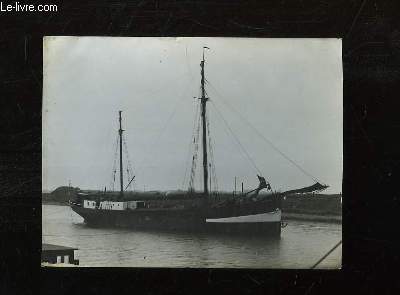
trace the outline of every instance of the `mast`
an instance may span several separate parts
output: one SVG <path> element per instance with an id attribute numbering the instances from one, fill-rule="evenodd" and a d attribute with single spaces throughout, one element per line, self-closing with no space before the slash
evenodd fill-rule
<path id="1" fill-rule="evenodd" d="M 212 177 L 210 177 L 209 180 L 209 189 L 211 192 L 212 194 Z M 211 170 L 212 171 L 211 163 L 209 163 L 209 171 L 211 176 L 212 174 Z"/>
<path id="2" fill-rule="evenodd" d="M 119 130 L 120 148 L 120 197 L 122 200 L 123 192 L 123 170 L 122 153 L 122 134 L 124 130 L 122 128 L 122 117 L 121 115 L 122 111 L 119 111 L 119 126 L 120 124 Z"/>
<path id="3" fill-rule="evenodd" d="M 208 99 L 205 95 L 205 88 L 204 67 L 205 63 L 204 54 L 204 50 L 205 48 L 210 49 L 207 47 L 203 47 L 203 59 L 200 64 L 201 68 L 201 102 L 201 106 L 202 112 L 201 110 L 202 122 L 202 134 L 203 160 L 204 190 L 204 194 L 206 197 L 209 195 L 208 186 L 208 171 L 207 152 L 206 121 L 206 103 Z"/>

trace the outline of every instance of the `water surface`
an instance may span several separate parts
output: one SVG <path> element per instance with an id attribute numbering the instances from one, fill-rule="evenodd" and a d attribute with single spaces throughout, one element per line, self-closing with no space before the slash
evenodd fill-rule
<path id="1" fill-rule="evenodd" d="M 132 231 L 124 229 L 101 229 L 88 227 L 83 223 L 83 219 L 67 206 L 49 205 L 42 205 L 42 242 L 79 248 L 75 252 L 81 266 L 140 267 L 171 267 L 254 268 L 309 268 L 341 240 L 342 233 L 340 224 L 323 223 L 302 221 L 289 221 L 287 226 L 282 231 L 281 239 L 276 239 L 209 234 L 169 233 L 156 231 Z M 338 247 L 318 268 L 340 268 L 342 249 Z"/>

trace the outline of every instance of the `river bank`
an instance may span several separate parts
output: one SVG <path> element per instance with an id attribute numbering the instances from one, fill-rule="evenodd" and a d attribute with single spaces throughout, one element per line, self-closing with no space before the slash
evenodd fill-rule
<path id="1" fill-rule="evenodd" d="M 312 221 L 321 222 L 336 223 L 341 224 L 342 222 L 342 216 L 338 215 L 329 215 L 309 214 L 293 213 L 287 212 L 283 212 L 282 215 L 282 221 L 291 220 Z"/>

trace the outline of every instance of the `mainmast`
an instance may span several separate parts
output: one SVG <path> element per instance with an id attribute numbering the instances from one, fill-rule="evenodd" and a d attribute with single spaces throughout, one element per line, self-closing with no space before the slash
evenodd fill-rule
<path id="1" fill-rule="evenodd" d="M 208 170 L 207 153 L 207 149 L 206 122 L 206 103 L 208 99 L 205 95 L 205 88 L 204 67 L 205 63 L 204 54 L 204 50 L 205 48 L 210 49 L 207 47 L 203 47 L 203 59 L 200 64 L 201 68 L 201 102 L 201 106 L 202 112 L 201 110 L 202 124 L 202 137 L 203 163 L 204 185 L 204 193 L 206 197 L 209 195 L 208 186 Z"/>
<path id="2" fill-rule="evenodd" d="M 122 117 L 121 115 L 122 111 L 119 111 L 119 126 L 120 124 L 119 131 L 120 149 L 120 197 L 122 200 L 123 194 L 123 170 L 122 153 L 122 134 L 124 130 L 122 128 Z"/>

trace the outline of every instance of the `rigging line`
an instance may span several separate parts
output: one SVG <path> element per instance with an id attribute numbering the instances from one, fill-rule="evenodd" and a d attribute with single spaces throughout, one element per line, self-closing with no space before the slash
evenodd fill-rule
<path id="1" fill-rule="evenodd" d="M 195 133 L 198 122 L 200 119 L 200 110 L 201 106 L 199 100 L 196 100 L 198 104 L 195 104 L 195 109 L 196 113 L 194 117 L 192 133 L 192 137 L 190 139 L 188 150 L 187 160 L 186 162 L 185 173 L 183 183 L 183 190 L 185 189 L 186 181 L 188 175 L 187 174 L 188 169 L 191 161 L 192 159 L 192 167 L 193 165 L 193 155 L 191 158 L 190 155 L 195 153 L 195 146 L 196 140 Z M 200 85 L 198 90 L 200 92 L 198 93 L 200 98 L 201 94 L 201 86 Z M 188 185 L 189 187 L 189 182 Z"/>
<path id="2" fill-rule="evenodd" d="M 111 152 L 114 150 L 114 141 L 112 141 L 112 136 L 114 133 L 114 131 L 113 124 L 107 124 L 106 132 L 107 134 L 106 138 L 108 143 L 111 143 Z M 105 171 L 106 178 L 104 181 L 105 184 L 108 185 L 110 179 L 108 178 L 109 168 L 111 168 L 113 164 L 114 159 L 111 157 L 107 159 L 108 160 L 106 164 Z M 108 154 L 109 150 L 109 146 L 108 145 L 104 145 L 104 150 L 103 150 L 105 154 Z M 110 153 L 110 156 L 112 156 L 114 154 Z"/>
<path id="3" fill-rule="evenodd" d="M 216 186 L 216 181 L 215 162 L 213 148 L 212 140 L 211 136 L 210 127 L 209 112 L 206 118 L 207 127 L 208 143 L 210 155 L 210 167 L 212 168 L 211 173 L 211 177 L 214 183 L 214 189 Z M 211 189 L 211 184 L 210 186 L 210 191 Z"/>
<path id="4" fill-rule="evenodd" d="M 247 158 L 256 172 L 262 175 L 261 171 L 260 171 L 255 163 L 245 149 L 233 132 L 233 131 L 229 126 L 229 125 L 222 115 L 221 112 L 219 112 L 215 104 L 211 101 L 213 106 L 214 106 L 217 111 L 222 119 L 223 123 L 226 125 L 228 133 L 227 131 L 228 136 L 230 132 L 235 141 L 233 141 L 236 145 L 238 149 L 238 151 L 245 155 L 245 159 L 247 156 Z"/>
<path id="5" fill-rule="evenodd" d="M 131 161 L 129 155 L 128 149 L 125 136 L 122 133 L 122 138 L 124 147 L 127 160 L 128 167 L 127 168 L 128 179 L 131 179 L 131 171 L 132 173 L 134 172 L 132 166 Z M 133 178 L 132 179 L 129 183 L 125 190 L 129 187 L 132 182 Z"/>
<path id="6" fill-rule="evenodd" d="M 199 112 L 200 108 L 200 102 L 198 99 L 195 104 L 195 115 L 194 117 L 192 131 L 188 147 L 187 152 L 185 164 L 185 169 L 184 178 L 182 184 L 182 188 L 184 189 L 185 187 L 190 160 L 190 157 L 193 145 L 193 139 L 195 135 L 196 126 L 196 122 L 198 121 Z"/>
<path id="7" fill-rule="evenodd" d="M 184 93 L 185 94 L 188 88 L 189 84 L 187 84 L 182 93 L 180 97 L 175 101 L 175 105 L 173 111 L 171 112 L 169 117 L 168 117 L 166 122 L 164 123 L 162 128 L 160 132 L 156 135 L 155 139 L 151 145 L 151 146 L 155 146 L 159 141 L 167 127 L 173 117 L 176 113 L 178 109 L 179 104 L 185 97 Z M 136 170 L 140 170 L 140 167 L 142 167 L 144 161 L 145 161 L 144 157 L 141 162 L 137 166 Z"/>
<path id="8" fill-rule="evenodd" d="M 201 118 L 199 115 L 198 119 L 196 127 L 197 127 L 195 133 L 193 144 L 193 152 L 191 170 L 189 184 L 189 190 L 194 190 L 195 180 L 197 163 L 198 155 L 199 144 L 200 132 Z"/>
<path id="9" fill-rule="evenodd" d="M 200 130 L 201 120 L 201 116 L 199 116 L 197 124 L 196 132 L 194 140 L 194 150 L 192 160 L 192 164 L 190 177 L 189 184 L 189 190 L 193 190 L 194 191 L 195 178 L 196 172 L 197 163 L 198 155 L 199 144 Z"/>
<path id="10" fill-rule="evenodd" d="M 133 176 L 130 180 L 128 184 L 125 188 L 125 190 L 129 187 L 133 180 L 134 180 L 135 176 Z M 130 176 L 129 177 L 130 179 Z"/>
<path id="11" fill-rule="evenodd" d="M 174 83 L 170 83 L 182 78 L 183 77 L 184 77 L 189 73 L 186 71 L 170 80 L 168 79 L 163 80 L 168 82 L 164 84 L 163 83 L 161 87 L 154 89 L 146 91 L 139 92 L 137 93 L 138 95 L 147 96 L 152 96 L 159 93 L 159 92 L 163 91 L 164 93 L 171 88 Z"/>
<path id="12" fill-rule="evenodd" d="M 131 173 L 134 173 L 133 167 L 135 167 L 132 165 L 131 158 L 129 155 L 128 149 L 126 141 L 126 140 L 123 136 L 125 146 L 127 161 L 128 159 L 128 167 Z"/>
<path id="13" fill-rule="evenodd" d="M 209 148 L 210 160 L 209 167 L 211 171 L 210 172 L 210 181 L 212 180 L 212 186 L 210 182 L 210 191 L 211 193 L 212 191 L 213 186 L 215 191 L 216 183 L 216 177 L 215 166 L 212 146 L 211 139 L 210 135 L 208 133 L 208 144 Z"/>
<path id="14" fill-rule="evenodd" d="M 211 173 L 211 177 L 213 182 L 214 188 L 214 192 L 217 192 L 218 188 L 218 183 L 216 171 L 214 155 L 212 140 L 210 130 L 209 116 L 206 116 L 208 138 L 208 142 L 210 154 L 210 167 L 212 168 Z M 212 189 L 210 184 L 210 186 L 210 192 Z"/>
<path id="15" fill-rule="evenodd" d="M 311 178 L 313 181 L 323 183 L 320 181 L 314 176 L 305 170 L 298 164 L 284 153 L 277 148 L 274 144 L 259 131 L 245 118 L 235 109 L 226 102 L 222 97 L 214 86 L 208 81 L 206 82 L 214 89 L 217 94 L 221 99 L 221 101 L 240 117 L 249 126 L 265 141 L 277 152 L 288 161 L 299 169 L 305 175 Z"/>
<path id="16" fill-rule="evenodd" d="M 174 108 L 167 120 L 163 126 L 163 129 L 162 127 L 161 131 L 156 138 L 155 142 L 152 144 L 155 145 L 159 141 L 171 120 L 177 112 L 179 104 L 185 97 L 186 90 L 188 89 L 189 84 L 187 84 L 182 93 L 180 98 L 176 100 Z"/>
<path id="17" fill-rule="evenodd" d="M 127 145 L 126 139 L 124 135 L 125 134 L 122 134 L 122 138 L 125 151 L 128 164 L 128 168 L 133 172 L 132 165 L 130 159 L 128 150 Z"/>
<path id="18" fill-rule="evenodd" d="M 213 105 L 217 112 L 220 116 L 228 129 L 239 145 L 242 149 L 242 150 L 250 161 L 253 166 L 257 172 L 261 175 L 262 175 L 261 171 L 260 171 L 255 163 L 246 150 L 240 142 L 239 140 L 233 132 L 229 125 L 219 110 L 216 105 L 213 101 L 211 101 L 212 105 Z"/>
<path id="19" fill-rule="evenodd" d="M 116 169 L 116 165 L 118 154 L 118 146 L 119 136 L 117 132 L 115 143 L 114 150 L 115 148 L 114 155 L 113 165 L 111 179 L 110 187 L 111 185 L 111 190 L 114 191 L 115 185 L 115 179 Z"/>

